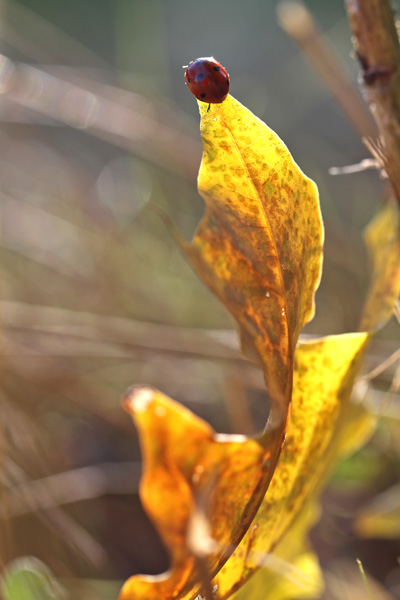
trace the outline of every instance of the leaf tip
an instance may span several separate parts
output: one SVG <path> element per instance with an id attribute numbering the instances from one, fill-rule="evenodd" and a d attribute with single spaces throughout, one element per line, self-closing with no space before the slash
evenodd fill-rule
<path id="1" fill-rule="evenodd" d="M 142 386 L 134 385 L 129 388 L 125 393 L 122 398 L 122 405 L 124 409 L 131 415 L 135 413 L 145 412 L 149 405 L 152 401 L 154 397 L 155 391 L 151 387 L 147 386 Z"/>

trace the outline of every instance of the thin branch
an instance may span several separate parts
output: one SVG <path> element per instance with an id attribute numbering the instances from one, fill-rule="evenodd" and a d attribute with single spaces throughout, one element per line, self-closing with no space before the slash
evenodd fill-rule
<path id="1" fill-rule="evenodd" d="M 314 17 L 303 2 L 296 0 L 284 0 L 277 4 L 277 13 L 279 23 L 284 30 L 298 45 L 303 54 L 332 95 L 359 135 L 364 136 L 377 136 L 375 124 L 358 91 L 353 88 L 353 83 L 333 51 L 329 46 L 319 30 L 319 26 Z"/>
<path id="2" fill-rule="evenodd" d="M 383 373 L 387 369 L 397 362 L 400 358 L 400 350 L 398 350 L 392 354 L 381 363 L 368 373 L 361 378 L 366 381 L 370 381 L 374 379 Z"/>
<path id="3" fill-rule="evenodd" d="M 361 66 L 361 74 L 366 98 L 376 122 L 384 144 L 385 158 L 385 170 L 392 185 L 395 196 L 400 204 L 400 46 L 393 13 L 389 0 L 345 0 L 349 19 L 353 34 L 353 42 L 356 54 Z"/>

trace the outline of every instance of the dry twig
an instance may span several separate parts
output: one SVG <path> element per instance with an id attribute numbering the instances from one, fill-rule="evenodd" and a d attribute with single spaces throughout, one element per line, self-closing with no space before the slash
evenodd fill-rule
<path id="1" fill-rule="evenodd" d="M 392 9 L 389 0 L 346 0 L 347 11 L 353 34 L 353 42 L 356 54 L 361 66 L 361 72 L 365 95 L 377 124 L 384 144 L 385 152 L 385 170 L 392 185 L 395 196 L 400 204 L 400 45 Z"/>

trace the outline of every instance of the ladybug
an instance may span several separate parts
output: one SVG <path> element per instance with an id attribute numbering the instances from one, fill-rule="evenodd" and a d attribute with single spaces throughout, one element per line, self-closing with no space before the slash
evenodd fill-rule
<path id="1" fill-rule="evenodd" d="M 197 99 L 204 102 L 209 103 L 208 111 L 211 104 L 218 104 L 223 102 L 228 94 L 230 86 L 230 81 L 228 73 L 222 65 L 212 57 L 203 57 L 190 62 L 185 71 L 185 78 L 188 88 Z"/>

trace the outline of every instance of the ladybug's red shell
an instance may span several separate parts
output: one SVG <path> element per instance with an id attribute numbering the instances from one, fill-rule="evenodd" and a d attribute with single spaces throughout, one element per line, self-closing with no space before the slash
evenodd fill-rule
<path id="1" fill-rule="evenodd" d="M 191 62 L 188 66 L 185 73 L 185 77 L 188 88 L 198 100 L 211 104 L 218 104 L 223 102 L 228 95 L 230 84 L 229 75 L 223 66 L 212 57 L 203 57 Z"/>

